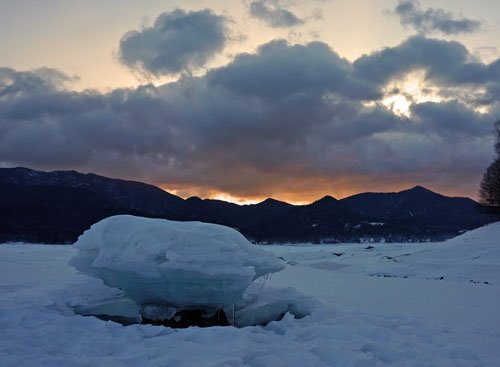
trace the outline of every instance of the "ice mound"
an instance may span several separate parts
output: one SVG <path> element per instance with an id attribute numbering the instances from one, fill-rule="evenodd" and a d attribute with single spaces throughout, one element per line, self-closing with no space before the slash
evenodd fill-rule
<path id="1" fill-rule="evenodd" d="M 219 308 L 239 301 L 250 283 L 261 276 L 281 270 L 283 266 L 273 255 L 251 244 L 236 230 L 219 225 L 197 222 L 179 222 L 160 219 L 153 219 L 124 215 L 106 218 L 95 224 L 81 236 L 75 244 L 78 253 L 68 263 L 83 273 L 102 279 L 105 285 L 122 289 L 125 295 L 143 307 L 150 305 L 169 305 L 181 309 L 203 307 Z"/>

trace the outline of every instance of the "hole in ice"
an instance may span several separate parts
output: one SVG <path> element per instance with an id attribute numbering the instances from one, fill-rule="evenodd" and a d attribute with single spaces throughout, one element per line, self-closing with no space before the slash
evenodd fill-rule
<path id="1" fill-rule="evenodd" d="M 208 315 L 203 310 L 195 309 L 193 310 L 183 310 L 175 313 L 174 316 L 168 319 L 161 320 L 155 319 L 150 319 L 146 317 L 142 317 L 141 324 L 149 324 L 174 328 L 186 328 L 192 326 L 202 327 L 221 326 L 231 326 L 224 311 L 220 309 L 216 310 L 213 315 Z"/>
<path id="2" fill-rule="evenodd" d="M 279 313 L 271 318 L 256 320 L 254 323 L 241 325 L 230 316 L 226 316 L 226 312 L 222 309 L 218 309 L 212 314 L 207 314 L 205 310 L 194 309 L 190 310 L 182 310 L 176 313 L 171 317 L 167 319 L 158 319 L 150 318 L 138 315 L 135 317 L 120 315 L 115 315 L 83 313 L 79 315 L 89 317 L 93 316 L 103 321 L 110 321 L 122 324 L 124 326 L 139 324 L 145 324 L 175 328 L 201 327 L 228 326 L 233 326 L 239 328 L 249 326 L 265 326 L 270 322 L 282 320 L 286 312 Z M 300 319 L 307 315 L 294 315 L 294 317 Z M 79 313 L 75 311 L 76 315 Z"/>
<path id="3" fill-rule="evenodd" d="M 101 320 L 117 322 L 125 326 L 136 324 L 148 324 L 173 328 L 225 326 L 243 327 L 250 326 L 264 326 L 273 321 L 279 321 L 288 313 L 294 318 L 299 319 L 310 315 L 313 309 L 318 305 L 315 300 L 301 294 L 292 288 L 277 289 L 268 287 L 264 287 L 265 279 L 261 281 L 252 283 L 247 289 L 242 299 L 234 304 L 215 306 L 205 306 L 180 308 L 166 303 L 158 304 L 138 304 L 124 295 L 114 292 L 104 292 L 105 288 L 95 288 L 97 297 L 88 297 L 83 293 L 79 301 L 68 305 L 74 313 L 83 316 L 93 316 Z"/>

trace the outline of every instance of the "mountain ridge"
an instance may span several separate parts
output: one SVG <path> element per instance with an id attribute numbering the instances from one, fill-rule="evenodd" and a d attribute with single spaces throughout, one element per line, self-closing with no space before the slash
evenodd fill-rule
<path id="1" fill-rule="evenodd" d="M 427 189 L 419 185 L 402 191 L 389 193 L 360 193 L 340 200 L 327 195 L 309 204 L 295 205 L 271 198 L 266 199 L 259 203 L 242 205 L 224 201 L 194 197 L 183 199 L 155 186 L 140 182 L 109 178 L 91 173 L 82 174 L 76 171 L 61 171 L 45 172 L 22 167 L 10 168 L 0 168 L 0 219 L 4 221 L 0 226 L 0 242 L 19 241 L 66 243 L 74 242 L 78 236 L 93 223 L 110 215 L 121 214 L 130 214 L 184 221 L 195 220 L 230 226 L 238 230 L 251 240 L 262 243 L 275 242 L 315 242 L 404 241 L 440 240 L 452 237 L 465 230 L 478 227 L 492 221 L 487 215 L 478 211 L 478 204 L 470 198 L 448 197 Z M 58 214 L 51 217 L 51 210 Z M 29 204 L 25 197 L 32 198 Z"/>

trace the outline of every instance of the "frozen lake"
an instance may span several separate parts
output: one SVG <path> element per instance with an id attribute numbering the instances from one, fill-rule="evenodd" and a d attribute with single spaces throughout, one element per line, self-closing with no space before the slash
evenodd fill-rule
<path id="1" fill-rule="evenodd" d="M 269 245 L 261 247 L 281 258 L 287 268 L 268 279 L 264 287 L 292 287 L 319 300 L 325 307 L 300 321 L 287 316 L 283 320 L 261 327 L 232 328 L 226 327 L 176 329 L 147 325 L 126 326 L 93 318 L 74 315 L 67 303 L 86 285 L 88 279 L 66 264 L 76 251 L 70 246 L 30 245 L 0 245 L 0 363 L 3 367 L 38 366 L 341 366 L 500 366 L 500 258 L 500 225 L 494 224 L 444 243 L 404 244 L 365 244 L 317 245 Z"/>

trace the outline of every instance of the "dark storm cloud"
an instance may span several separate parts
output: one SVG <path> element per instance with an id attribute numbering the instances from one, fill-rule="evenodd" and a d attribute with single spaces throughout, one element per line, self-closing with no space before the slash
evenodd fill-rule
<path id="1" fill-rule="evenodd" d="M 78 93 L 63 88 L 59 85 L 38 78 L 37 72 L 20 72 L 10 74 L 10 85 L 18 85 L 16 89 L 4 87 L 0 102 L 0 155 L 4 161 L 14 161 L 20 164 L 40 164 L 45 166 L 78 167 L 93 161 L 105 160 L 107 155 L 127 160 L 132 156 L 151 156 L 154 151 L 153 147 L 165 143 L 170 150 L 175 146 L 170 140 L 169 125 L 163 122 L 168 113 L 164 108 L 165 103 L 157 98 L 153 89 L 148 86 L 129 90 L 116 90 L 107 94 L 90 91 Z M 30 84 L 20 83 L 24 80 L 30 80 Z M 20 84 L 25 89 L 19 89 Z"/>
<path id="2" fill-rule="evenodd" d="M 41 68 L 28 72 L 18 72 L 11 68 L 0 67 L 0 97 L 3 95 L 21 93 L 32 93 L 39 92 L 43 93 L 48 89 L 52 89 L 55 87 L 60 87 L 67 83 L 75 80 L 75 77 L 71 77 L 55 69 L 47 68 Z"/>
<path id="3" fill-rule="evenodd" d="M 400 0 L 395 8 L 395 12 L 400 18 L 401 25 L 413 27 L 417 31 L 423 33 L 441 32 L 448 35 L 462 33 L 471 33 L 477 31 L 481 26 L 481 22 L 476 20 L 463 17 L 456 17 L 453 14 L 442 9 L 430 8 L 423 10 L 418 0 Z"/>
<path id="4" fill-rule="evenodd" d="M 217 15 L 208 9 L 197 11 L 186 12 L 180 9 L 164 13 L 157 17 L 152 27 L 146 27 L 138 31 L 131 31 L 125 34 L 120 41 L 119 50 L 119 60 L 127 66 L 157 76 L 176 73 L 201 67 L 207 63 L 213 56 L 222 51 L 228 38 L 228 31 L 226 27 L 227 19 L 223 16 Z"/>
<path id="5" fill-rule="evenodd" d="M 428 133 L 434 133 L 444 137 L 451 137 L 455 138 L 460 135 L 466 137 L 475 137 L 486 136 L 491 132 L 492 126 L 492 122 L 490 117 L 481 115 L 473 111 L 463 104 L 456 101 L 448 102 L 428 102 L 417 104 L 412 107 L 413 117 L 416 123 L 418 130 Z"/>
<path id="6" fill-rule="evenodd" d="M 489 64 L 485 64 L 478 60 L 459 42 L 431 39 L 421 36 L 414 36 L 394 47 L 388 47 L 368 55 L 364 55 L 356 60 L 353 65 L 358 78 L 370 81 L 380 88 L 393 79 L 400 78 L 412 71 L 424 70 L 426 79 L 442 87 L 473 87 L 476 91 L 481 87 L 485 89 L 481 96 L 477 96 L 469 101 L 474 104 L 485 105 L 495 102 L 496 92 L 500 78 L 500 60 L 498 59 Z M 476 92 L 467 91 L 471 96 Z M 456 96 L 457 90 L 451 92 Z M 443 89 L 443 94 L 448 92 Z"/>
<path id="7" fill-rule="evenodd" d="M 249 5 L 249 11 L 251 16 L 264 22 L 268 25 L 274 28 L 284 28 L 296 26 L 303 24 L 304 20 L 298 17 L 292 12 L 288 10 L 277 0 L 259 0 L 255 1 L 251 1 Z"/>
<path id="8" fill-rule="evenodd" d="M 58 73 L 20 72 L 0 68 L 0 165 L 25 165 L 37 168 L 80 169 L 121 177 L 140 179 L 179 188 L 195 187 L 202 192 L 217 190 L 240 196 L 267 195 L 290 192 L 305 194 L 313 187 L 332 191 L 332 185 L 346 185 L 346 179 L 352 189 L 368 189 L 376 183 L 447 181 L 459 174 L 463 183 L 478 177 L 491 158 L 491 124 L 494 115 L 481 114 L 471 108 L 468 97 L 450 97 L 448 101 L 419 103 L 412 105 L 410 117 L 398 116 L 381 104 L 383 86 L 390 80 L 417 68 L 423 68 L 431 82 L 447 88 L 484 88 L 498 92 L 499 79 L 491 79 L 498 71 L 499 60 L 487 65 L 472 60 L 466 48 L 457 43 L 414 37 L 397 46 L 364 56 L 353 63 L 341 58 L 324 43 L 316 42 L 304 45 L 291 45 L 284 41 L 274 41 L 262 46 L 253 54 L 240 54 L 229 64 L 210 71 L 202 77 L 184 77 L 175 82 L 156 87 L 148 85 L 132 89 L 117 89 L 105 94 L 94 91 L 76 92 L 66 88 Z M 497 107 L 489 100 L 492 110 Z M 470 73 L 461 74 L 469 67 Z"/>
<path id="9" fill-rule="evenodd" d="M 320 42 L 313 42 L 306 45 L 289 45 L 285 40 L 276 40 L 261 46 L 255 54 L 240 54 L 228 66 L 222 67 L 210 72 L 207 77 L 211 84 L 221 86 L 238 94 L 268 98 L 292 98 L 308 95 L 320 96 L 330 92 L 349 98 L 361 100 L 375 99 L 380 97 L 378 91 L 370 84 L 361 79 L 356 78 L 352 64 L 347 60 L 339 57 L 327 44 Z"/>
<path id="10" fill-rule="evenodd" d="M 428 78 L 433 78 L 445 81 L 456 82 L 455 79 L 460 78 L 460 73 L 463 67 L 469 64 L 470 56 L 466 48 L 461 43 L 434 39 L 429 39 L 422 36 L 414 36 L 394 47 L 388 47 L 368 55 L 364 55 L 354 62 L 354 66 L 361 77 L 371 80 L 379 84 L 384 84 L 392 78 L 401 76 L 412 70 L 421 69 L 426 70 Z"/>

